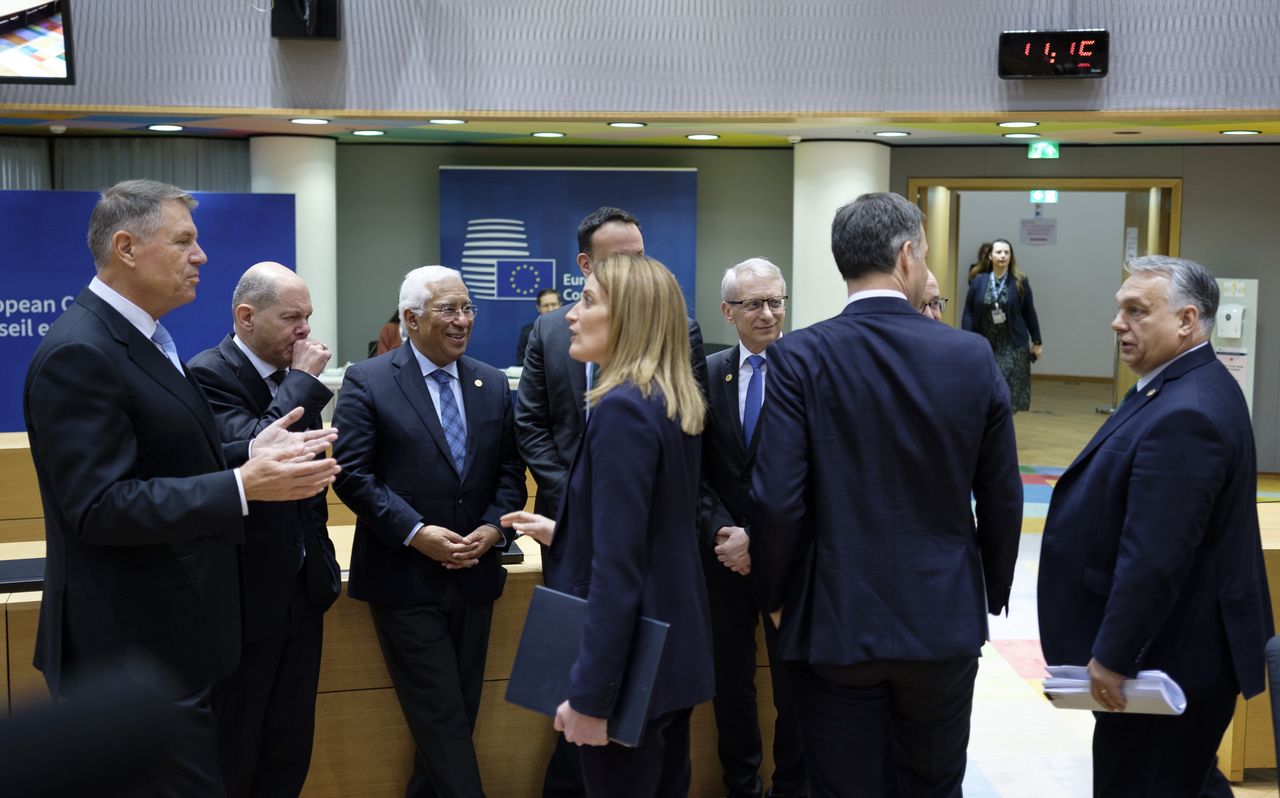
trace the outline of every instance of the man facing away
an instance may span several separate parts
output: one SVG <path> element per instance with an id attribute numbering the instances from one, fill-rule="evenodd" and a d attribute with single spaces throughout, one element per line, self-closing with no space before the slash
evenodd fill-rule
<path id="1" fill-rule="evenodd" d="M 230 795 L 298 796 L 305 781 L 311 757 L 317 682 L 319 675 L 324 611 L 336 600 L 340 587 L 339 571 L 327 530 L 327 504 L 324 493 L 295 502 L 251 502 L 241 560 L 241 587 L 243 642 L 239 668 L 214 690 L 223 774 Z M 224 442 L 255 436 L 294 407 L 304 407 L 304 415 L 290 427 L 295 431 L 322 428 L 321 411 L 333 395 L 317 378 L 332 355 L 325 345 L 309 338 L 312 306 L 307 286 L 297 274 L 279 263 L 265 262 L 250 267 L 238 281 L 232 296 L 233 331 L 217 346 L 195 356 L 187 365 L 208 396 Z"/>
<path id="2" fill-rule="evenodd" d="M 1139 382 L 1064 473 L 1055 486 L 1043 536 L 1038 585 L 1039 623 L 1045 658 L 1050 664 L 1087 665 L 1093 698 L 1107 711 L 1094 713 L 1094 794 L 1100 796 L 1199 796 L 1204 789 L 1221 789 L 1221 779 L 1206 780 L 1240 692 L 1248 698 L 1264 689 L 1264 647 L 1272 632 L 1271 606 L 1263 563 L 1256 508 L 1256 458 L 1249 412 L 1239 386 L 1216 357 L 1209 341 L 1220 296 L 1215 279 L 1202 265 L 1183 259 L 1152 255 L 1129 261 L 1129 276 L 1116 295 L 1117 314 L 1112 322 L 1121 358 L 1139 377 Z M 1145 669 L 1165 670 L 1182 688 L 1189 704 L 1182 716 L 1128 715 L 1122 681 Z"/>
<path id="3" fill-rule="evenodd" d="M 512 402 L 504 373 L 465 354 L 477 310 L 458 272 L 441 266 L 425 266 L 407 273 L 400 291 L 399 306 L 408 344 L 348 368 L 333 420 L 344 433 L 334 453 L 345 473 L 334 489 L 357 516 L 348 595 L 368 603 L 383 656 L 416 747 L 413 772 L 405 796 L 483 796 L 472 735 L 479 709 L 493 604 L 502 592 L 506 575 L 497 557 L 515 538 L 498 527 L 501 516 L 526 505 L 525 471 L 516 448 Z"/>
<path id="4" fill-rule="evenodd" d="M 769 348 L 769 390 L 757 431 L 761 452 L 752 476 L 751 564 L 764 586 L 767 610 L 781 612 L 777 655 L 786 662 L 799 714 L 813 796 L 880 795 L 885 789 L 886 756 L 893 755 L 898 795 L 959 796 L 963 779 L 977 657 L 987 636 L 986 614 L 1003 611 L 1008 600 L 1019 541 L 1022 501 L 1009 395 L 985 340 L 927 319 L 918 311 L 925 285 L 927 244 L 920 209 L 895 194 L 866 194 L 837 211 L 832 228 L 832 253 L 848 288 L 849 301 L 841 315 L 783 337 Z"/>
<path id="5" fill-rule="evenodd" d="M 756 670 L 756 625 L 761 616 L 760 599 L 751 570 L 748 532 L 751 521 L 749 491 L 751 467 L 756 458 L 768 458 L 769 452 L 760 450 L 755 429 L 768 387 L 768 346 L 781 336 L 786 310 L 786 285 L 778 266 L 762 258 L 752 258 L 727 269 L 721 284 L 722 315 L 736 330 L 739 344 L 707 357 L 709 413 L 703 435 L 703 479 L 699 511 L 702 563 L 707 582 L 714 654 L 716 693 L 713 704 L 718 734 L 718 753 L 730 798 L 759 798 L 764 786 L 758 773 L 762 759 L 762 741 L 757 717 Z M 777 714 L 773 746 L 774 772 L 768 796 L 800 796 L 808 793 L 801 740 L 790 690 L 781 661 L 775 661 L 776 630 L 766 615 L 763 620 Z"/>
<path id="6" fill-rule="evenodd" d="M 200 269 L 206 260 L 191 213 L 197 200 L 180 188 L 150 181 L 125 181 L 103 192 L 90 217 L 88 240 L 97 275 L 48 331 L 28 369 L 24 393 L 24 414 L 44 508 L 47 556 L 35 659 L 55 699 L 82 699 L 78 680 L 93 668 L 131 657 L 157 663 L 173 680 L 166 688 L 180 721 L 173 733 L 176 756 L 162 758 L 142 795 L 211 796 L 223 794 L 211 697 L 213 684 L 236 669 L 241 647 L 238 544 L 243 541 L 248 502 L 300 500 L 324 491 L 338 470 L 332 459 L 311 459 L 336 437 L 329 432 L 288 433 L 304 411 L 297 407 L 261 431 L 252 442 L 222 443 L 205 395 L 181 364 L 176 344 L 159 320 L 170 311 L 195 299 Z"/>

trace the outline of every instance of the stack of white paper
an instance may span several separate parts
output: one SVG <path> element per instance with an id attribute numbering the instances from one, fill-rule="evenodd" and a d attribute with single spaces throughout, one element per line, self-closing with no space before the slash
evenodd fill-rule
<path id="1" fill-rule="evenodd" d="M 1127 679 L 1122 684 L 1122 690 L 1127 703 L 1124 713 L 1170 715 L 1179 715 L 1184 712 L 1187 704 L 1185 696 L 1179 685 L 1162 670 L 1139 671 L 1135 679 Z M 1043 680 L 1044 694 L 1058 708 L 1106 711 L 1091 695 L 1087 668 L 1083 666 L 1047 666 L 1050 676 Z"/>

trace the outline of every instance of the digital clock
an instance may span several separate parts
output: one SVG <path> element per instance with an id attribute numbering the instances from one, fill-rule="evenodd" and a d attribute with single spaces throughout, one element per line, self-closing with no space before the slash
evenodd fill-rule
<path id="1" fill-rule="evenodd" d="M 1101 29 L 1056 31 L 1007 31 L 1000 34 L 998 56 L 998 76 L 1003 79 L 1073 78 L 1099 78 L 1107 75 L 1109 59 L 1109 32 Z"/>

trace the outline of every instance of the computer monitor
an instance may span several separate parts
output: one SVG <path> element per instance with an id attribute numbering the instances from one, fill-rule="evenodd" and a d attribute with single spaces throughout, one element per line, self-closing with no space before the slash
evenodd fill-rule
<path id="1" fill-rule="evenodd" d="M 71 84 L 75 83 L 74 52 L 70 11 L 71 0 L 0 0 L 0 83 L 49 84 Z"/>

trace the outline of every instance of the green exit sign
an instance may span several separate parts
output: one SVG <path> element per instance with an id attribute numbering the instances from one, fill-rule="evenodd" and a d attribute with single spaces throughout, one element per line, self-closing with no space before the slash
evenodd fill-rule
<path id="1" fill-rule="evenodd" d="M 1031 190 L 1029 193 L 1029 202 L 1035 204 L 1052 204 L 1058 202 L 1058 190 Z"/>
<path id="2" fill-rule="evenodd" d="M 1058 159 L 1060 147 L 1058 142 L 1046 140 L 1039 140 L 1028 144 L 1028 159 Z"/>

